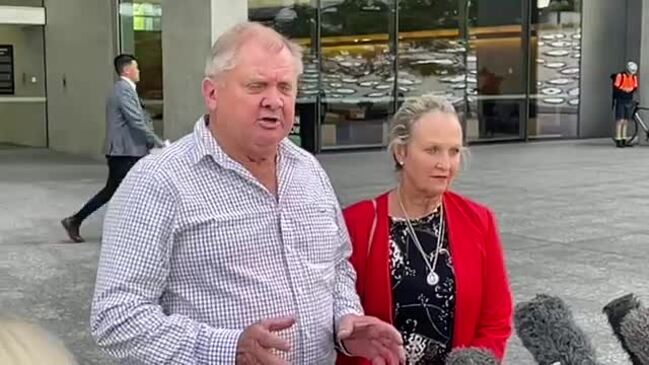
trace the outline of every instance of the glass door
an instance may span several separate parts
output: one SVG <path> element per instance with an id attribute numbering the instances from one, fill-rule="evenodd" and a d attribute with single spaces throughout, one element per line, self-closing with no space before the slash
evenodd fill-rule
<path id="1" fill-rule="evenodd" d="M 576 137 L 578 134 L 578 125 L 581 41 L 581 5 L 579 0 L 533 0 L 531 4 L 530 47 L 530 98 L 528 128 L 528 136 L 534 139 Z"/>

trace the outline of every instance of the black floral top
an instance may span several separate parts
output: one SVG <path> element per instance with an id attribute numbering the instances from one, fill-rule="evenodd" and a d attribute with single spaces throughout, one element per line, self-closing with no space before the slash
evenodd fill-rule
<path id="1" fill-rule="evenodd" d="M 427 283 L 429 269 L 412 239 L 405 219 L 390 217 L 390 252 L 393 302 L 394 306 L 394 325 L 402 334 L 407 357 L 407 364 L 443 365 L 452 345 L 455 299 L 455 278 L 446 229 L 441 243 L 440 256 L 434 269 L 439 276 L 439 281 L 434 287 Z M 424 250 L 432 267 L 434 259 L 440 226 L 439 209 L 426 217 L 410 221 Z"/>

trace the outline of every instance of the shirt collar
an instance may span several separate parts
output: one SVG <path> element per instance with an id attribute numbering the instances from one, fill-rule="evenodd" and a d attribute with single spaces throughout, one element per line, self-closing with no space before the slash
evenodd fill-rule
<path id="1" fill-rule="evenodd" d="M 120 76 L 121 79 L 126 81 L 132 88 L 135 91 L 137 91 L 137 87 L 135 83 L 131 80 L 126 77 L 122 76 Z"/>
<path id="2" fill-rule="evenodd" d="M 204 115 L 195 124 L 193 132 L 193 137 L 195 144 L 195 149 L 192 158 L 192 163 L 196 164 L 206 157 L 211 156 L 214 161 L 218 164 L 225 167 L 231 167 L 235 164 L 239 165 L 227 155 L 222 149 L 212 134 L 207 125 L 209 122 L 209 115 Z M 279 156 L 283 159 L 293 159 L 297 158 L 296 153 L 290 145 L 292 142 L 285 138 L 280 144 L 279 149 Z"/>

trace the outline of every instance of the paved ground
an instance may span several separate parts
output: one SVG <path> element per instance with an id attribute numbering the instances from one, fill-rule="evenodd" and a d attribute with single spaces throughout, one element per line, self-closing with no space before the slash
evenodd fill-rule
<path id="1" fill-rule="evenodd" d="M 579 141 L 475 146 L 466 169 L 455 186 L 456 190 L 489 205 L 497 214 L 506 251 L 511 280 L 517 301 L 527 300 L 537 293 L 545 292 L 562 296 L 573 308 L 576 320 L 591 335 L 603 364 L 626 364 L 624 355 L 612 336 L 600 309 L 609 299 L 633 291 L 649 304 L 649 264 L 649 229 L 646 224 L 649 213 L 649 146 L 621 150 L 612 148 L 609 141 Z M 73 211 L 102 185 L 105 177 L 105 166 L 101 163 L 57 154 L 42 150 L 0 149 L 0 309 L 35 320 L 63 338 L 83 364 L 110 364 L 114 363 L 96 349 L 88 335 L 89 304 L 93 288 L 98 254 L 102 213 L 92 217 L 83 227 L 83 234 L 90 242 L 80 245 L 62 244 L 64 236 L 58 222 L 61 217 Z M 319 155 L 329 172 L 343 204 L 374 195 L 392 184 L 391 165 L 385 151 Z M 534 364 L 515 336 L 510 345 L 508 364 Z"/>

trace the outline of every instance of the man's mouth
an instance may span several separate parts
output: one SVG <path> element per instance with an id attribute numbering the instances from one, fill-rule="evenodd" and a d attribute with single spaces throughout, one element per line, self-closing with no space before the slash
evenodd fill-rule
<path id="1" fill-rule="evenodd" d="M 271 117 L 273 116 L 269 117 L 263 117 L 259 119 L 259 121 L 262 127 L 267 128 L 275 128 L 280 125 L 281 120 L 277 117 Z"/>

